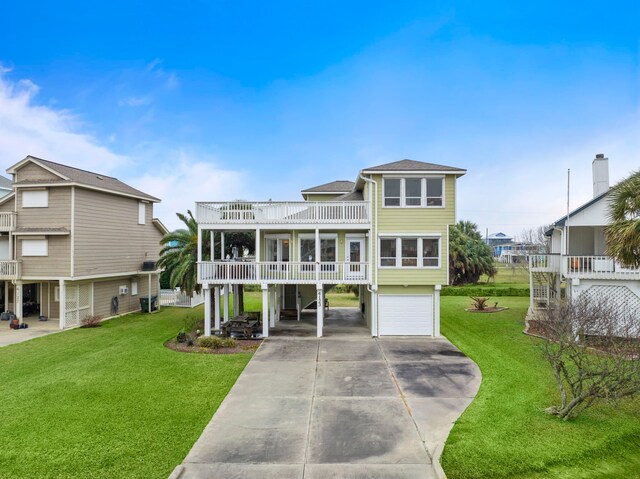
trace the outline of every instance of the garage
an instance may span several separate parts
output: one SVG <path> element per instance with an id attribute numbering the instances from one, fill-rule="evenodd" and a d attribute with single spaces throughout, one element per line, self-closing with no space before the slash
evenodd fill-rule
<path id="1" fill-rule="evenodd" d="M 433 295 L 381 295 L 378 296 L 378 306 L 379 335 L 433 335 Z"/>

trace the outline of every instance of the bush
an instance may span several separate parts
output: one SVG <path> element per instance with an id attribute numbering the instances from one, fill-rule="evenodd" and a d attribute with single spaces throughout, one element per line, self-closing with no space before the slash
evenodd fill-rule
<path id="1" fill-rule="evenodd" d="M 195 317 L 191 315 L 187 315 L 183 321 L 183 326 L 182 330 L 187 332 L 191 332 L 197 329 L 204 329 L 204 319 L 202 318 Z"/>
<path id="2" fill-rule="evenodd" d="M 471 296 L 476 297 L 480 296 L 485 297 L 501 297 L 505 296 L 526 297 L 530 296 L 530 288 L 518 288 L 510 287 L 506 288 L 494 287 L 468 286 L 457 287 L 455 286 L 442 287 L 441 296 Z"/>
<path id="3" fill-rule="evenodd" d="M 209 337 L 202 337 L 198 339 L 198 346 L 204 348 L 216 349 L 225 348 L 231 348 L 237 346 L 237 341 L 232 338 L 221 338 L 213 336 Z"/>
<path id="4" fill-rule="evenodd" d="M 84 317 L 81 321 L 81 326 L 79 327 L 86 328 L 91 328 L 100 327 L 101 325 L 102 317 L 98 315 L 93 315 L 95 316 L 88 316 Z"/>
<path id="5" fill-rule="evenodd" d="M 183 343 L 187 341 L 187 333 L 183 330 L 181 330 L 177 335 L 176 337 L 176 341 L 179 343 Z"/>

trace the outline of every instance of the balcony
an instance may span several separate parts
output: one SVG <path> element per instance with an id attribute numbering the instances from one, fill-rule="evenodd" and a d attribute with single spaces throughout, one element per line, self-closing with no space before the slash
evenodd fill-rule
<path id="1" fill-rule="evenodd" d="M 198 282 L 202 284 L 258 284 L 262 283 L 279 284 L 368 284 L 370 268 L 369 263 L 326 262 L 315 263 L 311 262 L 250 262 L 215 261 L 198 263 Z"/>
<path id="2" fill-rule="evenodd" d="M 596 279 L 608 279 L 635 280 L 640 279 L 640 269 L 636 268 L 627 268 L 623 267 L 612 258 L 607 256 L 564 256 L 563 271 L 566 277 L 573 278 Z"/>
<path id="3" fill-rule="evenodd" d="M 13 260 L 2 260 L 0 263 L 0 280 L 15 280 L 21 278 L 21 262 Z"/>
<path id="4" fill-rule="evenodd" d="M 289 225 L 312 224 L 333 224 L 338 225 L 359 224 L 366 225 L 370 223 L 369 203 L 362 201 L 342 201 L 307 202 L 196 202 L 196 215 L 199 225 Z"/>
<path id="5" fill-rule="evenodd" d="M 547 255 L 532 255 L 530 258 L 530 272 L 563 273 L 565 277 L 573 278 L 596 279 L 632 279 L 630 280 L 640 279 L 640 269 L 634 268 L 624 268 L 612 258 L 607 256 L 568 256 L 557 254 L 551 254 Z"/>
<path id="6" fill-rule="evenodd" d="M 9 232 L 14 230 L 16 226 L 16 212 L 0 212 L 0 232 Z"/>

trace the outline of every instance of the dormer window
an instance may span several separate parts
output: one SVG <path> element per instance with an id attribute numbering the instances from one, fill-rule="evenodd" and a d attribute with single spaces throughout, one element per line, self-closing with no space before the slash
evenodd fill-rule
<path id="1" fill-rule="evenodd" d="M 403 178 L 387 177 L 383 181 L 383 196 L 384 194 L 383 207 L 419 208 L 422 207 L 442 207 L 444 204 L 444 177 L 407 177 Z"/>

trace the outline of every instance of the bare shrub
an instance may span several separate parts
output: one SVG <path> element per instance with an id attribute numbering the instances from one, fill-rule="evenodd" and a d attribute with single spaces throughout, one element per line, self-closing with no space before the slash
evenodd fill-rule
<path id="1" fill-rule="evenodd" d="M 637 312 L 602 299 L 596 300 L 583 294 L 575 300 L 552 304 L 538 316 L 541 331 L 546 338 L 543 348 L 543 355 L 551 366 L 560 394 L 560 404 L 549 407 L 546 411 L 565 420 L 576 416 L 600 399 L 616 403 L 622 398 L 632 396 L 640 392 L 640 330 Z"/>
<path id="2" fill-rule="evenodd" d="M 101 325 L 102 317 L 98 315 L 91 315 L 93 316 L 88 316 L 84 317 L 81 321 L 81 326 L 79 327 L 86 328 L 91 328 L 100 327 Z"/>
<path id="3" fill-rule="evenodd" d="M 483 311 L 486 309 L 488 301 L 491 298 L 487 297 L 470 297 L 472 301 L 473 305 L 473 306 L 476 310 Z M 497 302 L 496 305 L 497 307 Z"/>

